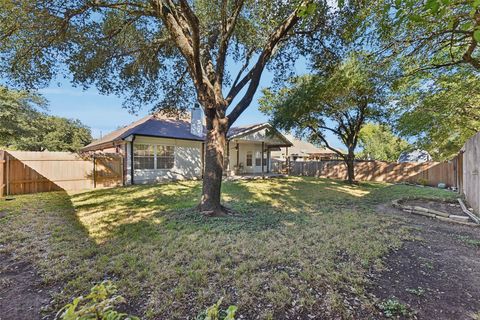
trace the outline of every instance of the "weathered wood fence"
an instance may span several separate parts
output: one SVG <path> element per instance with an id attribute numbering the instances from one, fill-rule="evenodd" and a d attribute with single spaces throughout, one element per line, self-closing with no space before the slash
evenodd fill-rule
<path id="1" fill-rule="evenodd" d="M 467 141 L 462 149 L 461 154 L 463 154 L 463 182 L 460 188 L 461 191 L 464 195 L 470 207 L 472 207 L 477 214 L 480 214 L 480 133 L 478 133 Z"/>
<path id="2" fill-rule="evenodd" d="M 114 154 L 87 155 L 83 156 L 74 153 L 62 152 L 34 152 L 12 151 L 0 151 L 0 196 L 33 193 L 51 191 L 77 191 L 116 186 L 123 184 L 123 158 Z"/>
<path id="3" fill-rule="evenodd" d="M 458 187 L 462 177 L 461 171 L 457 170 L 459 161 L 458 157 L 450 161 L 446 162 L 410 163 L 392 163 L 380 161 L 355 161 L 355 178 L 360 181 L 402 182 L 416 183 L 433 186 L 437 186 L 440 183 L 444 183 L 449 187 Z M 347 179 L 347 171 L 345 163 L 340 160 L 329 160 L 327 161 L 309 161 L 305 162 L 301 161 L 290 162 L 288 166 L 288 172 L 292 175 L 311 176 L 338 179 Z M 273 169 L 279 171 L 287 171 L 285 163 L 274 162 Z"/>

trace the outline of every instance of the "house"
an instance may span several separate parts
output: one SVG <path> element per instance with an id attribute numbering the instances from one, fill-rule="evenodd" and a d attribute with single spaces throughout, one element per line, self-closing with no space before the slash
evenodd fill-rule
<path id="1" fill-rule="evenodd" d="M 203 111 L 200 107 L 196 105 L 191 111 L 191 115 L 185 119 L 166 117 L 156 114 L 145 117 L 125 127 L 112 132 L 84 147 L 82 152 L 93 152 L 116 153 L 121 154 L 124 160 L 124 180 L 126 184 L 141 184 L 172 180 L 201 178 L 203 171 L 205 129 Z M 225 175 L 260 174 L 271 172 L 271 151 L 292 146 L 289 140 L 267 123 L 231 128 L 227 134 Z"/>
<path id="2" fill-rule="evenodd" d="M 397 161 L 399 163 L 407 162 L 420 163 L 428 162 L 432 161 L 432 157 L 431 156 L 427 151 L 419 149 L 415 149 L 417 150 L 410 151 L 406 151 L 401 153 Z"/>
<path id="3" fill-rule="evenodd" d="M 339 159 L 338 154 L 326 148 L 320 148 L 308 142 L 296 139 L 291 135 L 284 135 L 288 140 L 292 142 L 293 146 L 289 147 L 283 147 L 277 151 L 272 151 L 272 158 L 277 160 L 284 161 L 288 158 L 291 161 L 299 161 L 322 160 L 334 160 Z"/>

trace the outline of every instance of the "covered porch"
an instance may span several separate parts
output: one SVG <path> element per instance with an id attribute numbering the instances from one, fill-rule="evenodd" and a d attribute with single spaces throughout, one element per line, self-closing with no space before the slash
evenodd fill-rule
<path id="1" fill-rule="evenodd" d="M 233 132 L 228 138 L 226 149 L 225 166 L 225 175 L 232 177 L 239 177 L 243 176 L 248 177 L 260 176 L 262 177 L 271 175 L 271 152 L 280 150 L 281 147 L 288 147 L 292 145 L 283 135 L 268 124 L 263 124 L 239 129 L 237 132 Z"/>

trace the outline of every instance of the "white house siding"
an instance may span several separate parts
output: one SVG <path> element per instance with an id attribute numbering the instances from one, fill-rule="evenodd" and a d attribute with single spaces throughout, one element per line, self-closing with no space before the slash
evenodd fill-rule
<path id="1" fill-rule="evenodd" d="M 134 184 L 144 184 L 151 183 L 174 180 L 180 180 L 200 178 L 201 176 L 201 153 L 202 143 L 199 141 L 195 141 L 161 138 L 136 136 L 133 144 L 156 144 L 173 146 L 175 147 L 174 156 L 174 167 L 171 169 L 134 169 Z M 126 183 L 131 185 L 131 168 L 132 164 L 131 157 L 131 143 L 127 143 L 127 166 Z"/>

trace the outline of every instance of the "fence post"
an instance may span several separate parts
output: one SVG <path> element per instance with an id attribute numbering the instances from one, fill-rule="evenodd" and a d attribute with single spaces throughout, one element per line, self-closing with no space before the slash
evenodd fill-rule
<path id="1" fill-rule="evenodd" d="M 92 157 L 93 159 L 93 186 L 95 190 L 96 187 L 96 160 L 95 155 L 94 153 Z"/>
<path id="2" fill-rule="evenodd" d="M 5 194 L 5 166 L 6 168 L 5 159 L 5 153 L 4 151 L 0 151 L 0 197 L 3 197 Z"/>
<path id="3" fill-rule="evenodd" d="M 5 171 L 6 181 L 6 196 L 9 196 L 10 194 L 10 157 L 8 153 L 6 155 Z"/>

